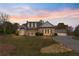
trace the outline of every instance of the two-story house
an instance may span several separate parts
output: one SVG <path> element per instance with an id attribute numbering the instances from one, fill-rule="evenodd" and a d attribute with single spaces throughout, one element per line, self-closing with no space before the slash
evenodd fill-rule
<path id="1" fill-rule="evenodd" d="M 45 36 L 50 36 L 54 35 L 55 32 L 54 27 L 50 22 L 46 21 L 47 22 L 41 21 L 35 22 L 29 21 L 28 20 L 24 29 L 20 29 L 19 31 L 19 35 L 22 34 L 22 36 L 24 32 L 24 35 L 29 36 L 36 36 L 37 31 L 39 33 L 41 33 Z"/>

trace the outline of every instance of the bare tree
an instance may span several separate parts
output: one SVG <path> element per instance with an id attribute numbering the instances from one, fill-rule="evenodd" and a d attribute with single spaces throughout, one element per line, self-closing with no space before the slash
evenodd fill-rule
<path id="1" fill-rule="evenodd" d="M 3 31 L 5 34 L 6 30 L 6 26 L 7 26 L 6 22 L 8 21 L 9 17 L 9 15 L 5 13 L 1 12 L 0 13 L 0 23 L 4 24 L 3 25 Z"/>
<path id="2" fill-rule="evenodd" d="M 5 22 L 9 19 L 9 15 L 5 13 L 0 12 L 0 21 L 4 23 Z"/>

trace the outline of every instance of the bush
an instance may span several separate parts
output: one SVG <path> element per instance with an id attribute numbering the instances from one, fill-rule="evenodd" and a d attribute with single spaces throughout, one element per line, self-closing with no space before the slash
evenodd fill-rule
<path id="1" fill-rule="evenodd" d="M 54 36 L 57 36 L 57 33 L 54 33 Z"/>
<path id="2" fill-rule="evenodd" d="M 37 36 L 43 36 L 43 33 L 41 33 L 37 32 L 36 35 Z"/>

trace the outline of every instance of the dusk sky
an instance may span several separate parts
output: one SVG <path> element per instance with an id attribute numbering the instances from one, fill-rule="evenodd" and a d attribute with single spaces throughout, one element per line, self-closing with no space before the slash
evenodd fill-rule
<path id="1" fill-rule="evenodd" d="M 14 22 L 12 23 L 17 22 L 21 24 L 25 23 L 27 20 L 30 21 L 37 21 L 42 20 L 46 21 L 47 20 L 53 24 L 55 25 L 59 23 L 60 22 L 62 22 L 70 26 L 73 26 L 74 27 L 78 25 L 79 23 L 79 4 L 75 3 L 73 3 L 67 4 L 69 3 L 65 4 L 67 3 L 61 3 L 63 4 L 59 3 L 61 4 L 55 3 L 13 3 L 15 4 L 9 3 L 10 4 L 6 3 L 2 4 L 4 3 L 0 4 L 0 12 L 3 12 L 8 14 L 9 15 L 10 15 L 9 21 Z"/>

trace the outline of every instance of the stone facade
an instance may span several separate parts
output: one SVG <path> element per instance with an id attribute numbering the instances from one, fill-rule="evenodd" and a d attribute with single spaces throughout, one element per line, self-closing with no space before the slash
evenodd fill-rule
<path id="1" fill-rule="evenodd" d="M 37 31 L 38 30 L 32 30 L 34 29 L 30 30 L 26 30 L 25 33 L 26 36 L 35 36 L 35 35 Z"/>
<path id="2" fill-rule="evenodd" d="M 43 33 L 44 36 L 50 36 L 54 35 L 54 31 L 55 32 L 53 28 L 41 28 L 40 27 L 39 32 Z"/>

